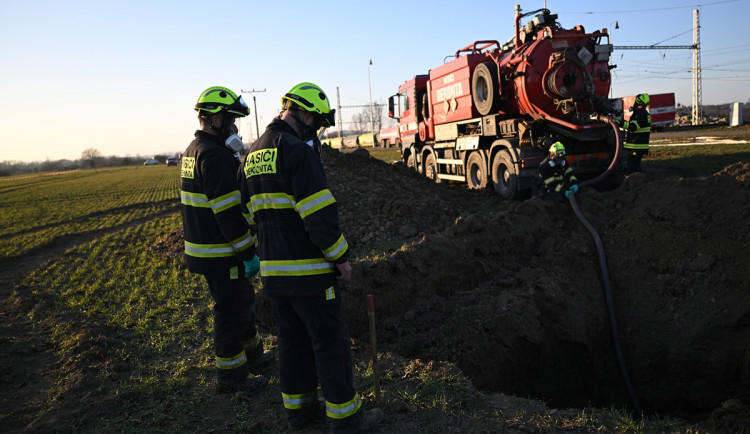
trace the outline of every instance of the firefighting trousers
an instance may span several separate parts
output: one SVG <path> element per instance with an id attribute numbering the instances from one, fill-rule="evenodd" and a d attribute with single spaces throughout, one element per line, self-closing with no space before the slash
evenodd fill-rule
<path id="1" fill-rule="evenodd" d="M 627 155 L 625 172 L 629 174 L 629 173 L 642 172 L 641 161 L 643 157 L 648 151 L 638 150 L 626 149 Z"/>
<path id="2" fill-rule="evenodd" d="M 224 273 L 205 276 L 212 297 L 215 303 L 213 308 L 214 322 L 214 343 L 218 378 L 222 380 L 242 379 L 248 375 L 248 360 L 252 361 L 263 353 L 263 344 L 256 328 L 254 303 L 255 299 L 255 292 L 249 281 L 244 278 L 244 272 L 242 264 Z"/>
<path id="3" fill-rule="evenodd" d="M 319 382 L 325 401 L 325 410 L 329 425 L 335 432 L 359 425 L 362 416 L 360 399 L 353 385 L 352 361 L 350 335 L 343 316 L 341 297 L 338 285 L 334 286 L 315 295 L 290 297 L 280 296 L 271 297 L 274 321 L 278 329 L 280 387 L 287 417 L 291 419 L 304 419 L 318 410 L 317 387 Z"/>

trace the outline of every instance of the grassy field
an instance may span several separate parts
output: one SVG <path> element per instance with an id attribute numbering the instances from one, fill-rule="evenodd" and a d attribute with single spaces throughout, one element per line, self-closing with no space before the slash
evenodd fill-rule
<path id="1" fill-rule="evenodd" d="M 36 176 L 0 182 L 0 207 L 3 211 L 0 215 L 0 254 L 4 256 L 21 255 L 55 240 L 61 240 L 65 237 L 111 229 L 174 211 L 179 202 L 179 168 L 160 166 L 135 166 L 95 171 L 88 170 L 52 176 Z"/>
<path id="2" fill-rule="evenodd" d="M 8 377 L 3 383 L 1 421 L 8 431 L 130 432 L 285 432 L 275 370 L 266 373 L 272 383 L 266 391 L 218 396 L 213 393 L 214 371 L 211 302 L 202 279 L 183 268 L 181 259 L 159 254 L 151 247 L 181 225 L 179 211 L 179 167 L 150 166 L 85 171 L 45 177 L 0 181 L 0 263 L 3 267 L 3 323 L 4 367 L 22 365 L 38 373 L 38 382 L 18 386 Z M 448 364 L 424 364 L 386 353 L 383 357 L 383 405 L 389 414 L 405 414 L 422 423 L 423 429 L 400 429 L 397 420 L 385 424 L 380 432 L 446 432 L 449 425 L 463 431 L 492 432 L 488 426 L 526 427 L 528 432 L 566 431 L 667 432 L 703 432 L 688 423 L 665 419 L 635 420 L 622 410 L 574 410 L 554 416 L 529 410 L 508 414 L 476 404 L 485 398 Z M 667 148 L 652 151 L 644 165 L 688 165 L 698 173 L 729 161 L 748 160 L 748 145 L 719 145 L 713 146 Z M 355 384 L 367 399 L 373 399 L 373 376 L 366 343 L 355 343 Z M 267 330 L 261 330 L 271 350 L 276 338 Z M 36 345 L 30 354 L 22 352 L 23 343 Z M 385 150 L 377 158 L 391 158 L 392 150 Z"/>

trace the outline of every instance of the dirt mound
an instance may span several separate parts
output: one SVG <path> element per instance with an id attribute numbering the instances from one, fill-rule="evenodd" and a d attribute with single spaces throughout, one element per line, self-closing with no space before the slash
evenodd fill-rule
<path id="1" fill-rule="evenodd" d="M 479 192 L 432 182 L 400 164 L 391 165 L 371 158 L 365 150 L 345 155 L 326 149 L 323 158 L 332 192 L 339 203 L 342 226 L 355 255 L 353 259 L 354 274 L 343 297 L 351 335 L 367 340 L 366 294 L 375 294 L 379 349 L 412 358 L 454 361 L 479 389 L 544 399 L 557 406 L 629 404 L 616 360 L 601 282 L 600 266 L 592 238 L 568 205 L 543 201 L 505 202 L 488 190 Z M 621 344 L 633 387 L 645 411 L 688 413 L 713 410 L 731 398 L 750 403 L 750 295 L 746 283 L 750 277 L 750 256 L 746 252 L 750 229 L 750 163 L 736 163 L 708 177 L 656 179 L 646 174 L 631 175 L 618 190 L 603 193 L 586 187 L 577 196 L 581 210 L 599 233 L 605 248 Z M 257 308 L 261 322 L 272 325 L 268 300 L 260 297 Z"/>
<path id="2" fill-rule="evenodd" d="M 348 292 L 347 312 L 352 333 L 360 336 L 368 331 L 364 295 L 375 293 L 379 336 L 383 346 L 413 358 L 455 361 L 479 388 L 542 398 L 559 405 L 628 403 L 614 354 L 596 251 L 592 238 L 567 204 L 529 201 L 507 204 L 495 196 L 432 183 L 400 165 L 392 166 L 358 155 L 324 154 L 332 191 L 340 204 L 343 229 L 356 252 L 366 244 L 405 245 L 382 258 L 358 257 Z M 714 409 L 729 398 L 750 401 L 750 295 L 745 284 L 750 276 L 750 255 L 746 255 L 750 216 L 749 164 L 739 162 L 709 177 L 652 179 L 643 174 L 631 175 L 619 190 L 606 192 L 584 189 L 578 196 L 581 209 L 602 237 L 610 273 L 619 333 L 630 378 L 643 407 L 650 411 L 694 411 Z M 403 226 L 414 226 L 417 237 L 405 237 Z"/>

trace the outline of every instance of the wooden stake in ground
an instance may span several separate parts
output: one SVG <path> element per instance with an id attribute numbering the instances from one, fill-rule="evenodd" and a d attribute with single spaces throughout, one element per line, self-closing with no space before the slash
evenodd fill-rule
<path id="1" fill-rule="evenodd" d="M 378 364 L 378 359 L 376 341 L 375 316 L 374 311 L 374 296 L 370 293 L 367 297 L 368 301 L 368 312 L 370 331 L 370 341 L 372 353 L 373 375 L 374 379 L 375 399 L 376 404 L 380 401 L 379 371 Z"/>

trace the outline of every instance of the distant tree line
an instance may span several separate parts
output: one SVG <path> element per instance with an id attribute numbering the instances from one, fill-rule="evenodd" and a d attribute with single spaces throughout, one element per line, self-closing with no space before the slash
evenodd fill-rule
<path id="1" fill-rule="evenodd" d="M 64 171 L 80 169 L 94 169 L 106 167 L 116 167 L 138 165 L 142 165 L 146 160 L 155 159 L 164 164 L 167 158 L 175 157 L 177 155 L 157 155 L 146 157 L 140 155 L 123 157 L 115 156 L 102 156 L 98 149 L 90 148 L 83 151 L 80 159 L 74 160 L 65 159 L 57 160 L 49 160 L 34 162 L 10 161 L 0 161 L 0 177 L 36 173 Z"/>

